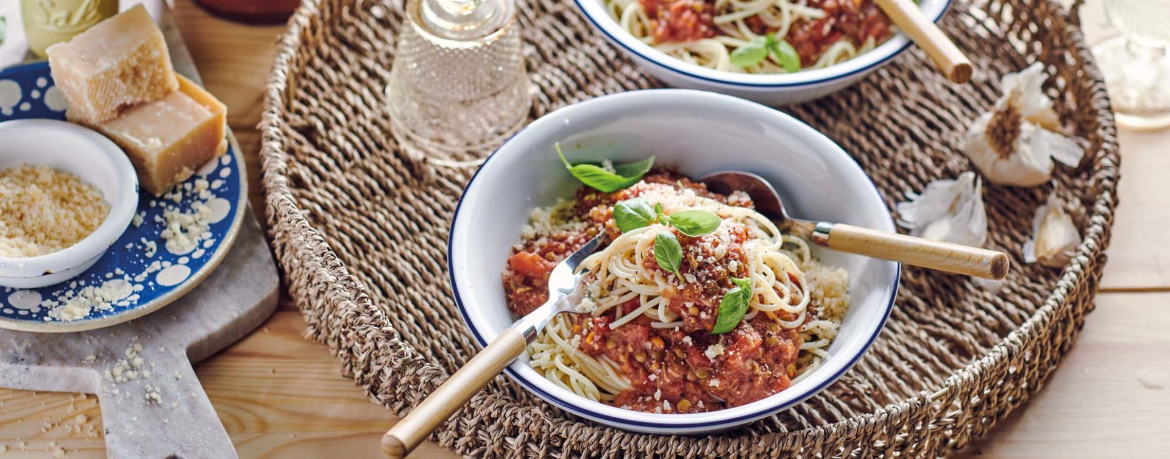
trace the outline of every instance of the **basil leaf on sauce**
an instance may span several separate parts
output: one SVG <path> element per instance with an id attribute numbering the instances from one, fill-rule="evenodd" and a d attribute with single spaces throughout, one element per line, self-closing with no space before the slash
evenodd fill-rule
<path id="1" fill-rule="evenodd" d="M 764 60 L 768 54 L 768 37 L 758 36 L 746 44 L 735 49 L 729 56 L 730 63 L 738 67 L 745 68 L 755 66 Z"/>
<path id="2" fill-rule="evenodd" d="M 560 158 L 571 174 L 584 184 L 604 193 L 611 193 L 628 187 L 636 183 L 650 170 L 656 157 L 652 156 L 642 161 L 614 166 L 612 172 L 596 164 L 569 164 L 558 143 L 554 145 Z"/>
<path id="3" fill-rule="evenodd" d="M 618 202 L 613 209 L 613 218 L 619 230 L 623 233 L 636 229 L 648 226 L 656 217 L 655 211 L 644 198 L 634 198 Z"/>
<path id="4" fill-rule="evenodd" d="M 704 210 L 692 209 L 674 213 L 669 217 L 670 225 L 675 227 L 682 233 L 691 237 L 697 237 L 706 235 L 712 233 L 720 226 L 721 220 L 717 215 L 709 211 Z"/>
<path id="5" fill-rule="evenodd" d="M 799 54 L 792 45 L 783 38 L 779 38 L 769 35 L 768 49 L 771 56 L 782 65 L 786 72 L 793 73 L 801 70 L 801 62 Z"/>
<path id="6" fill-rule="evenodd" d="M 682 256 L 682 248 L 676 236 L 669 230 L 659 231 L 655 238 L 654 247 L 654 252 L 655 260 L 661 268 L 676 275 L 680 280 L 685 282 L 680 272 L 680 268 Z"/>
<path id="7" fill-rule="evenodd" d="M 654 207 L 654 211 L 657 219 L 659 223 L 665 225 L 669 225 L 669 218 L 664 213 L 663 207 L 660 203 L 656 203 Z"/>
<path id="8" fill-rule="evenodd" d="M 751 278 L 733 278 L 732 282 L 737 286 L 727 292 L 721 301 L 716 323 L 710 334 L 723 334 L 731 331 L 740 323 L 746 314 L 752 298 Z"/>

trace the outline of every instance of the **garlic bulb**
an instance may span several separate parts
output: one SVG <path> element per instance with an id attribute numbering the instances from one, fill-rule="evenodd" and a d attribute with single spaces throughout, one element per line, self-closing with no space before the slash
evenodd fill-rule
<path id="1" fill-rule="evenodd" d="M 978 247 L 985 244 L 987 237 L 987 218 L 982 196 L 981 182 L 974 172 L 964 172 L 955 180 L 937 180 L 929 184 L 921 194 L 907 194 L 911 201 L 898 203 L 897 208 L 900 217 L 899 224 L 910 229 L 912 235 L 929 239 Z"/>
<path id="2" fill-rule="evenodd" d="M 1038 262 L 1048 267 L 1061 268 L 1068 264 L 1082 240 L 1078 230 L 1071 217 L 1064 210 L 1054 191 L 1050 195 L 1046 204 L 1039 207 L 1036 212 L 1033 222 L 1033 239 L 1026 240 L 1022 249 L 1025 262 L 1030 263 Z"/>
<path id="3" fill-rule="evenodd" d="M 1079 165 L 1084 152 L 1076 141 L 1061 134 L 1059 118 L 1053 107 L 1053 102 L 1042 90 L 1045 77 L 1042 64 L 1036 63 L 1016 74 L 1005 75 L 1001 81 L 1004 92 L 991 112 L 983 114 L 974 122 L 963 141 L 962 150 L 990 182 L 1004 185 L 1035 186 L 1048 182 L 1055 166 L 1053 159 L 1071 167 Z"/>

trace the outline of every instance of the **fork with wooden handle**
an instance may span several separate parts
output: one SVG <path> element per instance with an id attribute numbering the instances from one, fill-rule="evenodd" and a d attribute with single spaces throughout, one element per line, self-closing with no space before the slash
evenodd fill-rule
<path id="1" fill-rule="evenodd" d="M 453 375 L 405 417 L 384 434 L 381 443 L 384 453 L 395 459 L 404 458 L 433 431 L 521 354 L 553 317 L 561 313 L 579 313 L 580 296 L 578 289 L 583 272 L 578 272 L 577 268 L 586 258 L 598 249 L 606 234 L 601 232 L 554 268 L 549 277 L 549 299 L 545 304 L 516 322 L 502 332 L 486 347 Z"/>

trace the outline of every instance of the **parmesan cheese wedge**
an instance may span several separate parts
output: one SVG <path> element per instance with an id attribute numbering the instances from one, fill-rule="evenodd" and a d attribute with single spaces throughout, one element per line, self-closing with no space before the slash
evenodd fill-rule
<path id="1" fill-rule="evenodd" d="M 70 118 L 91 124 L 109 121 L 133 105 L 160 99 L 179 87 L 163 35 L 144 8 L 140 5 L 123 13 L 106 20 L 78 35 L 68 42 L 51 46 L 46 51 L 56 85 L 68 101 Z"/>
<path id="2" fill-rule="evenodd" d="M 223 154 L 227 148 L 225 136 L 226 106 L 195 83 L 179 75 L 179 89 L 157 100 L 133 107 L 117 118 L 101 123 L 88 123 L 69 112 L 70 120 L 87 125 L 103 133 L 124 149 L 137 170 L 141 187 L 157 196 L 161 196 L 177 183 L 184 181 L 206 162 Z"/>

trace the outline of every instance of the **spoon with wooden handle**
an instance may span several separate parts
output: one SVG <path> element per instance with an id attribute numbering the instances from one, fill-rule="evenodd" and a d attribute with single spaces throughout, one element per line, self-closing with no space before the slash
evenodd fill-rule
<path id="1" fill-rule="evenodd" d="M 730 171 L 714 173 L 698 179 L 712 191 L 725 195 L 735 191 L 743 191 L 753 200 L 756 210 L 773 221 L 782 232 L 789 232 L 814 243 L 834 250 L 879 258 L 942 271 L 998 280 L 1004 278 L 1008 272 L 1009 260 L 1004 253 L 980 248 L 942 242 L 838 223 L 821 222 L 793 219 L 788 216 L 776 191 L 766 180 L 752 173 Z"/>
<path id="2" fill-rule="evenodd" d="M 939 28 L 922 13 L 918 5 L 911 0 L 875 0 L 876 4 L 880 7 L 899 29 L 906 33 L 935 63 L 949 80 L 956 83 L 966 83 L 972 75 L 972 66 L 970 61 L 964 54 Z"/>

